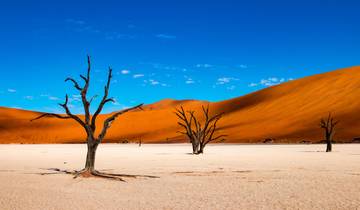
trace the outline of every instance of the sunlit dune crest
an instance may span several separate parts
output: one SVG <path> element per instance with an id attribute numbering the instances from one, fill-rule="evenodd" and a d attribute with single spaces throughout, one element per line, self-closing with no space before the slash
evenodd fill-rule
<path id="1" fill-rule="evenodd" d="M 220 102 L 210 103 L 210 110 L 214 113 L 225 112 L 225 116 L 219 122 L 219 132 L 223 133 L 228 135 L 226 142 L 233 143 L 245 143 L 262 142 L 266 139 L 271 139 L 279 143 L 296 143 L 304 141 L 316 142 L 323 139 L 323 133 L 319 126 L 319 120 L 331 112 L 335 119 L 340 121 L 334 138 L 336 142 L 349 142 L 353 139 L 360 136 L 360 67 L 351 67 L 287 82 L 279 85 L 270 87 L 244 96 Z M 144 106 L 143 110 L 129 112 L 120 117 L 111 127 L 106 138 L 106 142 L 135 142 L 141 139 L 144 142 L 158 143 L 163 142 L 186 142 L 185 137 L 178 133 L 177 119 L 174 113 L 175 107 L 183 106 L 187 109 L 197 110 L 199 114 L 202 105 L 206 106 L 209 102 L 193 100 L 176 100 L 166 99 L 159 102 Z M 0 108 L 0 143 L 73 143 L 84 142 L 85 136 L 83 129 L 77 124 L 71 120 L 63 120 L 49 117 L 33 122 L 29 120 L 36 117 L 41 113 L 8 108 Z M 98 127 L 102 125 L 102 121 L 106 115 L 101 115 Z"/>

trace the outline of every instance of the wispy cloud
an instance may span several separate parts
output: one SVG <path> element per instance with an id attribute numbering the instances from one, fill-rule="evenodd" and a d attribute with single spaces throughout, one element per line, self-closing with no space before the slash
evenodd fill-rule
<path id="1" fill-rule="evenodd" d="M 177 37 L 173 35 L 165 34 L 156 34 L 155 37 L 162 39 L 176 39 Z"/>
<path id="2" fill-rule="evenodd" d="M 210 64 L 205 64 L 207 63 L 203 64 L 196 64 L 195 67 L 200 68 L 210 68 L 214 66 Z"/>
<path id="3" fill-rule="evenodd" d="M 152 85 L 156 85 L 160 84 L 159 81 L 151 79 L 149 79 L 150 84 Z"/>
<path id="4" fill-rule="evenodd" d="M 94 34 L 98 34 L 102 35 L 105 39 L 109 40 L 124 39 L 132 39 L 136 38 L 136 35 L 131 34 L 127 33 L 122 33 L 115 31 L 104 31 L 99 29 L 98 27 L 94 26 L 83 20 L 71 18 L 69 18 L 65 20 L 71 27 L 74 31 L 79 32 L 85 32 Z M 128 30 L 135 27 L 135 25 L 133 25 L 129 24 L 129 25 L 123 27 Z"/>
<path id="5" fill-rule="evenodd" d="M 287 78 L 289 79 L 283 78 L 274 77 L 270 77 L 266 79 L 261 79 L 260 82 L 256 83 L 251 83 L 247 86 L 251 87 L 262 86 L 268 87 L 280 84 L 284 82 L 293 80 L 293 78 Z"/>
<path id="6" fill-rule="evenodd" d="M 60 100 L 58 97 L 52 96 L 49 94 L 41 94 L 40 97 L 44 97 L 49 99 L 50 100 L 55 101 Z"/>
<path id="7" fill-rule="evenodd" d="M 81 95 L 77 95 L 79 94 L 75 95 L 72 95 L 69 100 L 70 100 L 70 102 L 76 101 L 74 102 L 80 102 L 81 100 Z"/>
<path id="8" fill-rule="evenodd" d="M 143 86 L 144 86 L 148 85 L 146 84 L 154 86 L 159 86 L 157 85 L 164 87 L 169 87 L 169 85 L 165 83 L 163 83 L 157 80 L 153 79 L 148 79 L 150 80 L 143 80 L 144 84 Z"/>
<path id="9" fill-rule="evenodd" d="M 54 101 L 61 100 L 57 97 L 51 96 L 47 97 L 50 99 L 48 100 L 52 100 Z"/>
<path id="10" fill-rule="evenodd" d="M 239 79 L 232 77 L 220 77 L 222 78 L 218 78 L 216 83 L 217 85 L 221 85 L 229 83 L 232 81 L 235 81 Z"/>
<path id="11" fill-rule="evenodd" d="M 122 39 L 134 39 L 137 37 L 134 35 L 121 33 L 115 32 L 107 32 L 105 33 L 105 37 L 107 40 Z"/>
<path id="12" fill-rule="evenodd" d="M 130 70 L 128 70 L 124 69 L 123 71 L 122 69 L 120 73 L 126 75 L 124 74 L 129 74 L 130 72 Z"/>
<path id="13" fill-rule="evenodd" d="M 251 83 L 247 86 L 252 87 L 254 87 L 258 85 L 257 83 Z"/>
<path id="14" fill-rule="evenodd" d="M 236 66 L 242 69 L 247 69 L 248 67 L 248 66 L 244 64 L 239 64 L 241 65 Z"/>
<path id="15" fill-rule="evenodd" d="M 24 98 L 27 100 L 33 100 L 35 98 L 32 96 L 25 96 Z"/>
<path id="16" fill-rule="evenodd" d="M 9 89 L 6 90 L 10 93 L 14 93 L 18 92 L 14 89 L 9 88 Z"/>
<path id="17" fill-rule="evenodd" d="M 194 84 L 196 82 L 190 78 L 186 80 L 185 83 L 188 84 Z"/>
<path id="18" fill-rule="evenodd" d="M 182 71 L 186 71 L 188 70 L 184 67 L 182 67 L 171 65 L 159 63 L 149 62 L 141 62 L 140 64 L 144 65 L 148 65 L 152 68 L 161 70 Z"/>
<path id="19" fill-rule="evenodd" d="M 134 73 L 133 78 L 137 78 L 144 77 L 146 75 L 142 74 L 135 74 Z"/>

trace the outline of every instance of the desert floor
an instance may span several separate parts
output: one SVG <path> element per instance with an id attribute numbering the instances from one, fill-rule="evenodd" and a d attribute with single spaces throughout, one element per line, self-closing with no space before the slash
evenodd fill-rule
<path id="1" fill-rule="evenodd" d="M 159 176 L 159 178 L 126 178 L 126 182 L 115 181 L 96 178 L 81 178 L 73 179 L 71 175 L 62 174 L 40 175 L 49 172 L 47 168 L 56 168 L 74 170 L 83 167 L 86 151 L 86 145 L 0 145 L 0 209 L 143 209 L 360 209 L 360 144 L 334 145 L 333 153 L 324 153 L 325 145 L 209 145 L 203 155 L 194 156 L 188 153 L 191 149 L 189 144 L 144 145 L 140 147 L 134 144 L 103 144 L 98 148 L 96 167 L 100 170 L 121 173 Z"/>

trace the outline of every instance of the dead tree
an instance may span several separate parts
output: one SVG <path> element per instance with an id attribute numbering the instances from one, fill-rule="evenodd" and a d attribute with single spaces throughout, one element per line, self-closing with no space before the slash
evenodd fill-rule
<path id="1" fill-rule="evenodd" d="M 87 73 L 86 76 L 80 75 L 85 84 L 82 87 L 74 78 L 67 78 L 64 82 L 71 82 L 74 86 L 77 91 L 79 91 L 84 110 L 84 117 L 80 117 L 76 115 L 71 112 L 68 106 L 69 99 L 67 94 L 65 97 L 65 101 L 63 104 L 59 104 L 65 111 L 66 115 L 62 115 L 51 113 L 45 113 L 31 120 L 32 121 L 40 119 L 46 117 L 54 117 L 62 119 L 70 119 L 74 120 L 83 127 L 84 131 L 86 132 L 87 152 L 86 160 L 84 169 L 74 172 L 75 177 L 82 176 L 86 177 L 93 176 L 122 180 L 120 177 L 125 175 L 115 174 L 106 174 L 95 170 L 95 159 L 96 153 L 98 146 L 104 139 L 109 128 L 110 128 L 111 124 L 116 118 L 125 113 L 137 109 L 141 109 L 142 104 L 113 113 L 111 116 L 105 119 L 102 129 L 98 132 L 96 123 L 99 115 L 102 112 L 104 105 L 110 102 L 115 102 L 113 98 L 108 97 L 109 90 L 112 77 L 112 70 L 110 67 L 108 73 L 107 82 L 104 89 L 104 94 L 99 105 L 93 115 L 91 115 L 90 110 L 90 106 L 94 98 L 93 96 L 89 101 L 87 97 L 88 90 L 90 83 L 90 75 L 91 67 L 90 56 L 87 57 L 88 63 Z"/>
<path id="2" fill-rule="evenodd" d="M 192 144 L 193 154 L 202 154 L 206 145 L 211 142 L 217 141 L 224 141 L 226 136 L 227 135 L 214 135 L 218 129 L 217 124 L 222 117 L 224 113 L 217 114 L 211 117 L 209 115 L 209 106 L 206 107 L 202 106 L 202 111 L 204 115 L 205 121 L 203 125 L 197 118 L 194 111 L 185 111 L 181 105 L 180 109 L 176 109 L 175 113 L 179 120 L 177 124 L 183 127 L 184 131 L 178 131 L 178 132 L 187 136 L 191 144 Z"/>
<path id="3" fill-rule="evenodd" d="M 325 138 L 327 146 L 326 151 L 327 152 L 331 152 L 332 150 L 332 146 L 333 136 L 335 132 L 335 127 L 338 123 L 340 121 L 334 121 L 333 116 L 332 118 L 331 113 L 329 113 L 327 120 L 321 119 L 320 123 L 320 127 L 324 129 Z"/>

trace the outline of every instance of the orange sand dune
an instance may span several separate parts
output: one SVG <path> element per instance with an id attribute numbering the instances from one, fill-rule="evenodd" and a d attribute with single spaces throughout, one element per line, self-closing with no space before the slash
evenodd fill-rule
<path id="1" fill-rule="evenodd" d="M 270 138 L 275 139 L 275 142 L 300 142 L 304 140 L 315 142 L 322 139 L 322 132 L 318 125 L 321 117 L 326 117 L 328 112 L 332 112 L 334 117 L 340 122 L 334 139 L 339 142 L 348 142 L 356 137 L 360 137 L 360 67 L 352 67 L 312 76 L 285 83 L 258 91 L 244 96 L 220 102 L 210 103 L 210 108 L 214 113 L 225 112 L 226 114 L 219 124 L 221 132 L 228 135 L 227 142 L 261 142 L 265 139 Z M 187 141 L 184 137 L 175 132 L 179 129 L 177 125 L 177 119 L 173 112 L 175 107 L 182 105 L 187 109 L 193 109 L 199 112 L 202 105 L 209 104 L 205 101 L 188 100 L 180 101 L 167 99 L 150 105 L 146 105 L 143 111 L 134 111 L 119 117 L 109 130 L 106 140 L 108 142 L 137 141 L 141 139 L 145 142 L 178 142 Z M 28 121 L 41 113 L 5 108 L 0 108 L 0 143 L 72 143 L 84 141 L 84 133 L 81 127 L 70 120 L 48 118 L 32 122 Z M 101 122 L 107 115 L 101 115 L 98 127 L 101 126 Z"/>

